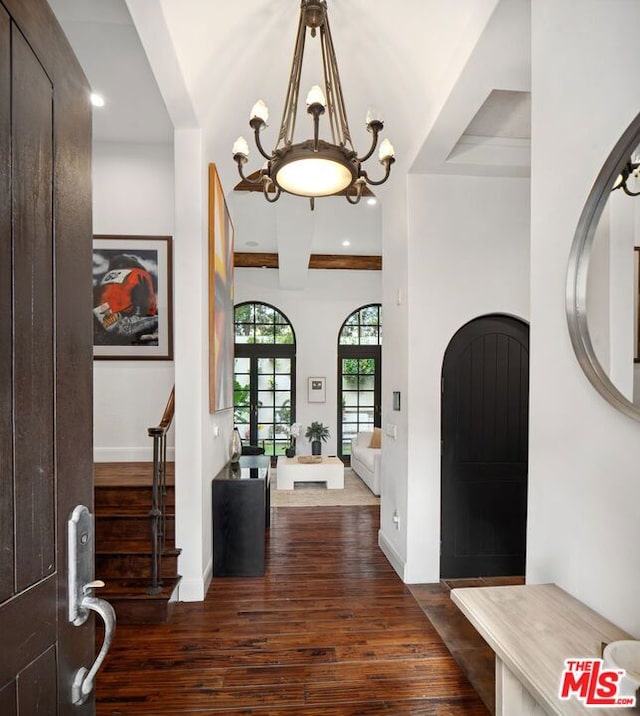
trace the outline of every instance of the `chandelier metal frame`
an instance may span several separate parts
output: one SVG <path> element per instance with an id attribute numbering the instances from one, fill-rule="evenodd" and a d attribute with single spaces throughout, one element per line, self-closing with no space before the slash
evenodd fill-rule
<path id="1" fill-rule="evenodd" d="M 378 186 L 387 181 L 395 158 L 393 147 L 387 139 L 381 145 L 379 159 L 384 168 L 382 179 L 371 179 L 362 165 L 375 153 L 384 124 L 381 118 L 368 113 L 366 126 L 372 137 L 371 147 L 364 156 L 358 157 L 351 138 L 335 51 L 328 18 L 326 0 L 301 0 L 300 15 L 287 93 L 277 141 L 272 153 L 265 152 L 260 135 L 267 125 L 268 110 L 261 100 L 253 108 L 249 124 L 253 131 L 256 147 L 266 162 L 256 179 L 245 175 L 244 168 L 248 160 L 248 145 L 242 137 L 234 144 L 234 158 L 242 181 L 255 185 L 261 184 L 265 199 L 271 203 L 277 202 L 283 192 L 310 197 L 312 211 L 316 197 L 344 193 L 351 205 L 360 202 L 364 185 Z M 312 38 L 319 34 L 322 54 L 324 96 L 319 87 L 314 87 L 307 98 L 307 111 L 313 121 L 313 138 L 298 143 L 294 142 L 307 28 Z M 301 161 L 323 159 L 345 169 L 342 173 L 343 180 L 349 175 L 350 181 L 337 189 L 317 192 L 310 188 L 298 191 L 291 187 L 285 188 L 277 179 L 283 168 Z M 331 142 L 320 139 L 320 117 L 326 113 L 330 130 Z"/>

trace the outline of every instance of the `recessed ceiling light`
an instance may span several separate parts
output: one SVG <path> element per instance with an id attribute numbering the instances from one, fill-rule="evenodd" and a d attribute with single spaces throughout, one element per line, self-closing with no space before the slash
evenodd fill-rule
<path id="1" fill-rule="evenodd" d="M 367 200 L 368 205 L 373 206 L 377 204 L 377 199 L 373 197 L 372 197 Z"/>
<path id="2" fill-rule="evenodd" d="M 90 100 L 93 106 L 98 107 L 102 107 L 105 105 L 105 101 L 101 94 L 93 93 L 90 96 Z"/>
<path id="3" fill-rule="evenodd" d="M 345 248 L 346 247 L 350 246 L 350 241 L 346 240 L 342 242 L 342 244 Z"/>
<path id="4" fill-rule="evenodd" d="M 254 247 L 259 246 L 259 242 L 255 241 L 246 241 L 245 244 L 247 246 Z"/>

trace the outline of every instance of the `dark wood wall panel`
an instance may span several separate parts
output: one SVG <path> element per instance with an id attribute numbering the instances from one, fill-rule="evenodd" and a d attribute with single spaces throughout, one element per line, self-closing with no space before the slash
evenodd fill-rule
<path id="1" fill-rule="evenodd" d="M 9 626 L 1 631 L 0 654 L 0 684 L 8 683 L 18 673 L 45 651 L 55 641 L 56 629 L 56 578 L 52 576 L 44 580 L 21 595 L 6 602 L 0 606 L 0 624 Z"/>
<path id="2" fill-rule="evenodd" d="M 49 79 L 19 30 L 12 25 L 13 82 L 12 87 L 12 183 L 14 246 L 14 319 L 21 329 L 15 333 L 15 393 L 14 404 L 16 431 L 14 440 L 16 481 L 15 490 L 17 589 L 23 589 L 55 570 L 55 530 L 53 444 L 54 416 L 53 387 L 54 371 L 53 348 L 53 261 L 52 238 L 53 205 L 52 196 L 53 166 L 53 92 Z"/>
<path id="3" fill-rule="evenodd" d="M 7 684 L 2 688 L 0 688 L 0 713 L 4 716 L 17 716 L 17 705 L 16 684 L 15 680 Z"/>
<path id="4" fill-rule="evenodd" d="M 8 15 L 0 5 L 0 318 L 0 404 L 2 408 L 0 412 L 0 603 L 14 593 L 13 484 L 12 416 L 9 408 L 13 403 L 11 346 L 12 332 L 11 226 L 10 103 L 10 21 Z M 0 713 L 6 713 L 1 707 Z M 0 691 L 0 707 L 2 703 Z"/>
<path id="5" fill-rule="evenodd" d="M 51 716 L 57 712 L 57 678 L 55 646 L 52 646 L 37 659 L 32 662 L 19 674 L 17 682 L 18 688 L 18 702 L 20 706 L 20 715 L 29 714 L 29 716 Z"/>

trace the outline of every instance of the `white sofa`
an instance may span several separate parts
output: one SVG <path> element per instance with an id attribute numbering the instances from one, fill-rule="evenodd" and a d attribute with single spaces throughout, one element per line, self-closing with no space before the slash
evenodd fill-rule
<path id="1" fill-rule="evenodd" d="M 352 441 L 351 446 L 351 466 L 354 471 L 363 481 L 376 496 L 380 496 L 381 472 L 381 449 L 369 447 L 373 433 L 371 432 L 359 432 Z"/>

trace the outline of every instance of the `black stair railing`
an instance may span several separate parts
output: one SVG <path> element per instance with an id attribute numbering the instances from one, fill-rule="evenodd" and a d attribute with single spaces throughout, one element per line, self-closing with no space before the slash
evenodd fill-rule
<path id="1" fill-rule="evenodd" d="M 151 571 L 152 575 L 151 584 L 147 592 L 151 594 L 159 594 L 162 589 L 162 576 L 161 563 L 165 542 L 165 507 L 166 485 L 166 437 L 174 416 L 175 404 L 175 386 L 171 392 L 161 420 L 158 426 L 148 428 L 148 434 L 153 440 L 153 471 L 152 504 L 150 515 L 152 555 Z"/>

